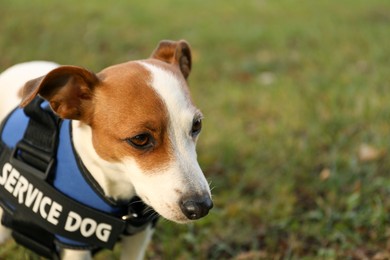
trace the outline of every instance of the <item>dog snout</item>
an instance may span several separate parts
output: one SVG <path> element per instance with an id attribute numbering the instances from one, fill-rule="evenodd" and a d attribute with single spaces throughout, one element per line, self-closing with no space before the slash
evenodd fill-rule
<path id="1" fill-rule="evenodd" d="M 191 220 L 195 220 L 203 217 L 207 215 L 209 211 L 213 206 L 213 202 L 209 196 L 204 196 L 202 197 L 188 197 L 182 200 L 180 204 L 180 207 L 182 211 L 187 218 Z"/>

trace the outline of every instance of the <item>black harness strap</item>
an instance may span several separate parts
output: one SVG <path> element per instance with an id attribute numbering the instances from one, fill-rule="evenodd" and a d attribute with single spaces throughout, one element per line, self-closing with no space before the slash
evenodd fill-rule
<path id="1" fill-rule="evenodd" d="M 14 184 L 24 178 L 23 182 L 28 186 L 30 195 L 36 192 L 35 202 L 28 205 L 27 200 L 27 190 L 23 201 L 23 196 L 16 196 L 7 185 L 0 185 L 0 203 L 4 211 L 2 223 L 13 230 L 13 237 L 17 242 L 43 256 L 50 258 L 57 257 L 56 239 L 54 234 L 89 245 L 86 249 L 107 248 L 112 248 L 122 235 L 132 235 L 143 230 L 151 223 L 155 225 L 159 215 L 146 205 L 136 196 L 127 206 L 128 210 L 128 215 L 119 218 L 91 208 L 71 199 L 52 187 L 52 174 L 55 169 L 55 162 L 58 144 L 59 129 L 62 121 L 48 108 L 42 108 L 43 99 L 37 97 L 23 110 L 30 118 L 23 139 L 19 141 L 14 149 L 10 149 L 0 141 L 0 165 L 8 166 L 8 179 L 13 173 Z M 84 220 L 88 219 L 89 223 L 85 228 L 86 229 L 95 223 L 100 224 L 100 236 L 91 235 L 87 236 L 80 230 L 66 230 L 65 225 L 73 225 L 79 215 Z M 55 220 L 47 221 L 55 202 L 57 207 L 54 211 Z M 45 199 L 50 202 L 45 206 L 39 205 Z M 104 233 L 110 235 L 103 238 Z M 40 196 L 40 202 L 36 202 Z M 5 178 L 3 169 L 3 178 Z"/>
<path id="2" fill-rule="evenodd" d="M 56 154 L 56 148 L 58 141 L 58 137 L 59 127 L 61 120 L 52 113 L 45 112 L 41 106 L 44 100 L 38 97 L 33 100 L 24 110 L 25 114 L 31 118 L 23 138 L 17 145 L 10 156 L 10 162 L 12 159 L 14 165 L 20 165 L 22 169 L 28 167 L 31 173 L 42 180 L 46 180 L 53 168 Z M 2 220 L 3 224 L 12 228 L 12 235 L 16 242 L 46 257 L 53 257 L 54 247 L 54 235 L 41 227 L 33 223 L 29 218 L 29 214 L 20 210 L 7 210 Z"/>
<path id="3" fill-rule="evenodd" d="M 44 174 L 36 177 L 46 180 L 53 168 L 56 156 L 58 143 L 59 129 L 61 123 L 61 119 L 53 114 L 48 108 L 44 109 L 41 106 L 44 101 L 41 97 L 36 97 L 24 110 L 25 114 L 30 118 L 26 131 L 22 140 L 17 145 L 17 156 L 23 161 L 41 171 Z"/>

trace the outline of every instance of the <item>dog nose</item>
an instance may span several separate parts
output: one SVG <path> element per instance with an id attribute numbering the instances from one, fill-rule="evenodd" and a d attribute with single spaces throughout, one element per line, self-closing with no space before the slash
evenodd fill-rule
<path id="1" fill-rule="evenodd" d="M 206 197 L 190 197 L 181 201 L 180 206 L 181 209 L 185 216 L 189 219 L 194 220 L 198 219 L 207 215 L 209 211 L 213 206 L 213 202 L 209 196 L 204 196 Z"/>

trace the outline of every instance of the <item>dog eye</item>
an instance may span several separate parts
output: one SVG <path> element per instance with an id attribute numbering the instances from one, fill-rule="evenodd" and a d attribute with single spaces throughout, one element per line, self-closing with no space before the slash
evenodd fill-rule
<path id="1" fill-rule="evenodd" d="M 134 147 L 138 149 L 146 149 L 151 147 L 152 145 L 153 147 L 153 139 L 151 135 L 147 133 L 143 133 L 135 136 L 131 138 L 126 139 L 127 142 Z"/>
<path id="2" fill-rule="evenodd" d="M 196 137 L 200 132 L 202 128 L 202 120 L 200 119 L 195 119 L 193 122 L 191 131 L 191 135 L 192 137 Z"/>

